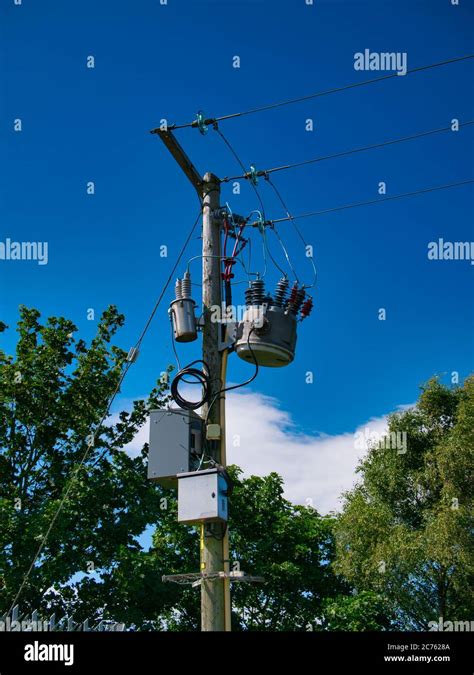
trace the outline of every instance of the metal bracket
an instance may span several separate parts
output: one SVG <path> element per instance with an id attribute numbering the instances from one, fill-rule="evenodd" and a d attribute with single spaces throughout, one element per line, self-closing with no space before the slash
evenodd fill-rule
<path id="1" fill-rule="evenodd" d="M 216 571 L 218 572 L 207 573 L 203 572 L 197 573 L 190 573 L 167 575 L 162 575 L 162 582 L 172 582 L 184 585 L 190 585 L 193 587 L 197 587 L 201 585 L 203 581 L 214 581 L 224 579 L 228 579 L 232 582 L 259 583 L 265 582 L 264 577 L 248 575 L 242 571 L 230 571 L 232 572 Z"/>
<path id="2" fill-rule="evenodd" d="M 205 325 L 205 319 L 204 314 L 201 314 L 197 320 L 196 323 L 196 328 L 197 330 L 202 332 L 203 329 Z"/>
<path id="3" fill-rule="evenodd" d="M 262 215 L 260 212 L 258 220 L 255 221 L 254 225 L 257 226 L 260 232 L 264 232 L 266 224 L 267 224 L 264 220 Z"/>
<path id="4" fill-rule="evenodd" d="M 266 227 L 273 227 L 273 221 L 269 220 L 264 220 L 262 214 L 258 212 L 258 218 L 255 220 L 249 223 L 249 227 L 258 228 L 260 232 L 264 231 Z"/>
<path id="5" fill-rule="evenodd" d="M 135 347 L 131 347 L 126 358 L 126 361 L 130 363 L 135 363 L 137 359 L 139 354 L 139 350 Z"/>
<path id="6" fill-rule="evenodd" d="M 231 347 L 235 343 L 237 335 L 237 330 L 238 322 L 234 321 L 225 322 L 226 330 L 225 337 L 223 340 L 220 336 L 220 332 L 219 330 L 218 345 L 218 351 L 220 352 Z"/>
<path id="7" fill-rule="evenodd" d="M 213 217 L 216 219 L 222 219 L 226 216 L 230 216 L 228 209 L 225 207 L 221 207 L 213 212 Z M 241 224 L 247 222 L 247 218 L 244 217 L 235 213 L 231 214 L 232 219 L 235 224 Z"/>

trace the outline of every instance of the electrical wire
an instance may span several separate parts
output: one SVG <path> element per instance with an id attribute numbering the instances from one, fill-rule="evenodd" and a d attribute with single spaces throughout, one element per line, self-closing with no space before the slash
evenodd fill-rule
<path id="1" fill-rule="evenodd" d="M 247 270 L 245 267 L 244 268 L 247 274 L 249 280 L 252 273 L 250 272 L 251 266 L 251 258 L 252 254 L 251 245 L 252 242 L 250 237 L 248 240 L 248 259 L 247 266 Z M 248 268 L 249 271 L 247 273 Z"/>
<path id="2" fill-rule="evenodd" d="M 159 296 L 156 301 L 152 311 L 138 340 L 135 347 L 138 350 L 145 336 L 168 287 L 172 279 L 184 253 L 189 243 L 199 221 L 201 217 L 203 208 L 201 203 L 201 207 L 198 215 L 183 245 L 176 261 L 171 271 Z"/>
<path id="3" fill-rule="evenodd" d="M 245 171 L 245 167 L 242 161 L 232 145 L 220 130 L 216 122 L 213 126 L 214 129 L 222 139 L 229 149 L 241 167 L 243 171 Z M 270 250 L 266 236 L 265 227 L 261 231 L 263 239 L 263 243 L 264 253 L 266 251 L 275 266 L 281 274 L 285 275 L 285 273 L 274 258 Z M 261 207 L 261 219 L 265 222 L 265 207 L 261 196 L 254 182 L 250 182 Z M 287 255 L 286 250 L 283 245 L 283 250 L 284 250 L 292 272 L 296 275 Z M 265 262 L 265 273 L 266 271 L 266 260 Z M 263 279 L 264 273 L 262 277 Z"/>
<path id="4" fill-rule="evenodd" d="M 275 260 L 269 248 L 265 229 L 263 225 L 265 223 L 264 214 L 257 210 L 253 210 L 249 215 L 248 220 L 250 220 L 250 218 L 255 212 L 258 216 L 259 230 L 262 236 L 262 251 L 264 264 L 264 268 L 263 273 L 259 274 L 261 279 L 265 277 L 267 270 L 267 254 L 275 266 L 281 274 L 285 275 L 285 273 Z"/>
<path id="5" fill-rule="evenodd" d="M 266 231 L 265 226 L 262 230 L 262 235 L 264 243 L 264 246 L 269 256 L 277 270 L 284 276 L 285 276 L 285 272 L 280 266 L 275 259 L 272 254 L 269 247 L 268 242 L 266 235 Z M 293 271 L 293 269 L 290 263 L 290 267 Z"/>
<path id="6" fill-rule="evenodd" d="M 196 410 L 209 401 L 210 395 L 210 372 L 208 364 L 201 359 L 197 359 L 180 370 L 172 381 L 170 390 L 172 398 L 180 408 L 187 410 Z M 189 401 L 183 398 L 179 392 L 179 385 L 181 381 L 191 384 L 200 384 L 202 387 L 202 395 L 200 400 L 196 401 Z M 192 367 L 197 363 L 202 363 L 204 367 L 202 370 Z M 184 380 L 185 376 L 190 376 L 195 378 L 195 382 L 188 380 Z"/>
<path id="7" fill-rule="evenodd" d="M 122 363 L 122 371 L 116 386 L 111 396 L 108 398 L 105 410 L 87 443 L 87 447 L 80 460 L 80 461 L 72 471 L 63 495 L 34 556 L 28 569 L 23 578 L 19 588 L 7 613 L 10 614 L 17 603 L 33 569 L 45 545 L 58 517 L 61 512 L 75 482 L 78 474 L 88 457 L 95 444 L 95 440 L 102 425 L 109 414 L 110 409 L 121 386 L 133 362 L 134 361 L 130 360 L 125 362 L 125 368 Z M 202 213 L 202 204 L 199 213 L 183 245 L 178 257 L 166 282 L 134 347 L 136 354 L 148 330 L 152 320 L 157 310 L 190 240 Z M 94 467 L 98 460 L 91 466 Z M 103 452 L 99 457 L 99 459 L 103 456 Z"/>
<path id="8" fill-rule="evenodd" d="M 263 235 L 265 227 L 259 227 L 259 230 L 262 235 L 262 255 L 264 264 L 263 273 L 250 273 L 256 276 L 260 275 L 260 278 L 264 279 L 267 272 L 267 249 L 265 239 Z M 258 223 L 263 223 L 263 216 L 261 212 L 257 210 L 250 211 L 250 213 L 246 221 L 250 221 L 252 215 L 255 213 L 258 215 Z M 249 238 L 249 242 L 251 241 Z"/>
<path id="9" fill-rule="evenodd" d="M 247 278 L 239 281 L 233 281 L 233 285 L 237 285 L 243 283 L 247 283 L 250 278 L 252 273 L 250 271 L 249 263 L 251 260 L 251 238 L 248 238 L 246 247 L 249 251 L 248 261 L 246 262 L 243 260 L 242 251 L 235 257 L 236 261 L 240 263 Z"/>
<path id="10" fill-rule="evenodd" d="M 226 256 L 210 255 L 197 255 L 189 259 L 187 263 L 187 268 L 189 271 L 189 264 L 195 260 L 199 259 L 208 258 L 218 258 L 222 260 Z M 240 263 L 245 274 L 249 277 L 250 275 L 245 263 L 239 256 L 241 252 L 240 250 L 235 258 L 236 262 Z M 247 282 L 246 278 L 238 281 L 232 281 L 233 285 L 238 285 Z M 202 284 L 197 282 L 191 282 L 193 287 L 194 286 L 202 288 Z M 248 239 L 246 244 L 249 246 L 252 240 Z"/>
<path id="11" fill-rule="evenodd" d="M 263 271 L 260 275 L 257 272 L 257 278 L 259 278 L 264 279 L 266 275 L 267 271 L 267 251 L 266 244 L 264 236 L 262 236 L 262 250 L 264 266 Z"/>
<path id="12" fill-rule="evenodd" d="M 181 369 L 180 360 L 177 351 L 174 336 L 173 318 L 170 310 L 169 320 L 170 318 L 171 339 L 172 347 L 176 361 L 176 362 L 178 369 L 178 373 Z"/>
<path id="13" fill-rule="evenodd" d="M 287 170 L 325 161 L 328 160 L 347 156 L 384 147 L 417 139 L 449 131 L 453 131 L 451 126 L 447 126 L 440 128 L 434 129 L 395 139 L 390 140 L 366 146 L 306 160 L 277 167 L 257 171 L 256 175 L 266 177 L 270 174 L 275 172 Z M 246 172 L 242 175 L 222 178 L 221 182 L 229 182 L 235 180 L 244 179 L 249 180 L 251 176 L 250 172 Z M 459 124 L 459 128 L 468 126 L 474 124 L 474 120 L 470 120 Z"/>
<path id="14" fill-rule="evenodd" d="M 350 204 L 318 211 L 311 212 L 295 216 L 291 216 L 293 220 L 322 215 L 329 213 L 357 207 L 370 205 L 417 195 L 422 194 L 430 193 L 438 190 L 442 190 L 465 185 L 474 183 L 474 179 L 469 179 L 467 180 L 424 189 L 392 196 L 382 197 L 384 198 Z M 287 221 L 291 219 L 287 217 L 268 221 L 271 223 L 277 223 Z"/>
<path id="15" fill-rule="evenodd" d="M 199 259 L 208 258 L 218 258 L 222 260 L 223 260 L 230 256 L 218 255 L 196 255 L 189 259 L 187 262 L 188 270 L 189 268 L 189 264 L 195 260 Z M 194 283 L 192 285 L 201 286 L 203 285 L 196 282 L 192 282 Z M 242 263 L 239 258 L 239 261 L 242 265 Z"/>
<path id="16" fill-rule="evenodd" d="M 218 122 L 253 114 L 305 101 L 330 95 L 352 89 L 395 78 L 400 79 L 398 72 L 395 72 L 374 78 L 318 92 L 300 97 L 253 108 L 243 111 L 209 119 L 203 120 L 206 125 L 214 124 Z M 466 55 L 414 68 L 407 69 L 406 74 L 411 74 L 428 70 L 463 61 L 474 58 L 474 54 Z M 193 120 L 193 122 L 179 125 L 174 124 L 167 127 L 171 130 L 186 128 L 198 128 L 198 120 Z"/>
<path id="17" fill-rule="evenodd" d="M 213 127 L 216 132 L 221 138 L 235 158 L 238 163 L 244 172 L 246 171 L 245 167 L 242 161 L 232 145 L 224 135 L 219 128 L 215 123 Z M 251 182 L 252 187 L 256 195 L 260 205 L 263 214 L 265 219 L 265 209 L 263 201 L 257 188 L 255 184 Z"/>
<path id="18" fill-rule="evenodd" d="M 253 381 L 255 380 L 258 375 L 259 371 L 259 365 L 252 348 L 250 344 L 250 337 L 255 329 L 254 325 L 250 330 L 247 337 L 247 345 L 253 360 L 256 368 L 254 374 L 248 379 L 244 382 L 234 385 L 227 387 L 222 388 L 216 393 L 212 399 L 211 403 L 209 404 L 205 420 L 205 428 L 208 422 L 210 412 L 217 399 L 224 393 L 233 390 L 249 385 Z"/>
<path id="19" fill-rule="evenodd" d="M 279 190 L 268 175 L 265 177 L 267 183 L 271 186 L 278 198 L 283 208 L 286 212 L 288 217 L 294 228 L 296 232 L 300 238 L 307 251 L 308 245 L 303 235 L 291 214 Z M 305 285 L 305 288 L 312 288 L 316 285 L 317 279 L 317 272 L 312 255 L 311 256 L 307 256 L 311 263 L 314 276 L 312 285 Z M 275 228 L 272 229 L 276 232 Z"/>
<path id="20" fill-rule="evenodd" d="M 300 281 L 291 261 L 287 250 L 280 235 L 279 234 L 277 229 L 272 223 L 271 229 L 277 238 L 279 242 L 289 266 L 295 279 L 299 286 Z"/>

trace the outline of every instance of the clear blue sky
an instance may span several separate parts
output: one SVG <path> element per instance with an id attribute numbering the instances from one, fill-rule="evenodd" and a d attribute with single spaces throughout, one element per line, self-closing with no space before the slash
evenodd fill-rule
<path id="1" fill-rule="evenodd" d="M 37 307 L 45 316 L 62 314 L 73 320 L 87 339 L 97 326 L 85 318 L 88 307 L 99 313 L 110 303 L 117 304 L 128 320 L 118 340 L 125 349 L 134 343 L 198 210 L 194 192 L 159 141 L 147 132 L 163 117 L 179 123 L 192 120 L 200 108 L 210 115 L 220 115 L 353 82 L 380 74 L 354 71 L 354 53 L 362 50 L 407 52 L 409 68 L 473 52 L 473 3 L 467 0 L 453 7 L 449 0 L 318 0 L 310 7 L 303 0 L 217 1 L 170 0 L 166 7 L 157 0 L 113 1 L 23 0 L 21 7 L 5 0 L 0 9 L 2 191 L 0 209 L 1 239 L 49 242 L 49 264 L 0 261 L 0 318 L 14 328 L 19 303 Z M 473 346 L 472 277 L 474 267 L 467 261 L 427 261 L 427 243 L 440 237 L 450 241 L 472 241 L 473 187 L 469 186 L 299 221 L 305 236 L 314 247 L 319 277 L 314 314 L 300 327 L 296 361 L 286 369 L 262 371 L 253 388 L 278 398 L 304 432 L 340 433 L 416 399 L 419 384 L 433 375 L 458 371 L 463 379 L 472 367 Z M 474 118 L 472 87 L 474 61 L 468 61 L 224 123 L 221 127 L 246 163 L 265 168 L 395 138 Z M 389 195 L 473 177 L 474 126 L 456 133 L 449 133 L 275 175 L 275 181 L 295 214 L 376 198 L 378 181 L 386 181 Z M 170 289 L 122 390 L 126 398 L 146 394 L 166 364 L 173 362 L 167 314 Z M 222 176 L 240 173 L 239 166 L 213 131 L 203 138 L 196 130 L 183 130 L 178 137 L 199 169 Z M 302 276 L 312 277 L 300 243 L 288 224 L 279 229 Z M 258 206 L 250 187 L 244 183 L 240 197 L 225 188 L 222 198 L 243 215 Z M 232 356 L 229 376 L 234 383 L 248 378 L 253 368 Z M 261 186 L 268 217 L 285 215 L 266 185 Z M 179 348 L 184 363 L 197 356 L 197 346 Z M 1 337 L 7 351 L 14 347 L 12 329 Z M 86 195 L 86 181 L 95 181 L 96 195 Z M 169 259 L 158 257 L 161 244 L 169 245 Z M 305 132 L 305 119 L 314 118 L 315 132 Z M 15 118 L 22 118 L 22 133 L 12 131 Z M 188 255 L 199 254 L 199 240 L 194 239 Z M 314 384 L 304 384 L 307 370 L 314 371 Z M 95 69 L 86 69 L 87 55 L 95 56 Z M 241 69 L 231 68 L 234 55 L 241 57 Z M 377 319 L 381 306 L 388 312 L 385 323 Z M 273 242 L 273 252 L 284 265 L 278 246 Z M 279 274 L 269 271 L 272 287 Z"/>

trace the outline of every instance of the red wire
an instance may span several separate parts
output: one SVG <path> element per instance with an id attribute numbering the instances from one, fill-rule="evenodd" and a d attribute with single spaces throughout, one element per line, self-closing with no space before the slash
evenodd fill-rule
<path id="1" fill-rule="evenodd" d="M 232 277 L 232 267 L 235 263 L 235 257 L 240 239 L 241 236 L 246 224 L 245 222 L 240 225 L 239 231 L 237 235 L 231 256 L 227 259 L 227 245 L 229 230 L 229 225 L 228 221 L 226 217 L 224 217 L 224 222 L 225 234 L 223 248 L 223 256 L 224 272 L 222 273 L 222 277 L 224 281 L 229 281 Z"/>
<path id="2" fill-rule="evenodd" d="M 227 280 L 227 273 L 226 256 L 227 244 L 229 228 L 229 225 L 226 217 L 224 217 L 224 222 L 225 234 L 223 246 L 223 258 L 222 262 L 224 266 L 224 271 L 222 275 L 223 280 Z"/>
<path id="3" fill-rule="evenodd" d="M 239 242 L 244 228 L 246 224 L 245 222 L 240 225 L 238 234 L 237 234 L 231 257 L 232 261 L 228 265 L 228 279 L 230 279 L 232 274 L 232 265 L 233 265 L 235 261 L 235 257 Z"/>

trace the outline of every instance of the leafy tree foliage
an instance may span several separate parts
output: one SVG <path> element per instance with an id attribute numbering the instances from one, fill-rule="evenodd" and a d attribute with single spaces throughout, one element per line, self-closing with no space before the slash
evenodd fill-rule
<path id="1" fill-rule="evenodd" d="M 396 618 L 387 603 L 381 595 L 371 591 L 364 591 L 348 595 L 341 595 L 334 599 L 327 599 L 324 604 L 324 626 L 326 630 L 337 631 L 368 631 L 393 630 L 396 626 Z"/>
<path id="2" fill-rule="evenodd" d="M 113 306 L 104 312 L 90 346 L 74 338 L 76 328 L 70 320 L 53 317 L 41 325 L 39 311 L 22 307 L 18 328 L 18 341 L 14 358 L 0 351 L 0 612 L 8 610 L 62 500 L 64 505 L 52 526 L 47 540 L 22 591 L 20 602 L 23 611 L 57 609 L 77 596 L 77 588 L 66 585 L 75 575 L 114 567 L 122 550 L 138 550 L 137 538 L 148 524 L 157 522 L 161 495 L 146 479 L 145 452 L 133 458 L 121 449 L 133 438 L 146 419 L 149 408 L 163 406 L 163 385 L 157 384 L 146 401 L 135 401 L 131 412 L 121 412 L 114 424 L 109 421 L 98 428 L 93 442 L 90 435 L 106 410 L 109 397 L 118 384 L 126 353 L 110 343 L 125 318 Z M 67 488 L 74 473 L 76 477 L 69 492 Z"/>
<path id="3" fill-rule="evenodd" d="M 474 378 L 470 376 L 462 387 L 450 389 L 434 378 L 422 390 L 418 403 L 413 408 L 391 415 L 389 422 L 389 432 L 407 433 L 407 452 L 395 447 L 383 449 L 374 445 L 359 467 L 362 479 L 356 488 L 346 495 L 345 506 L 336 529 L 337 555 L 336 569 L 360 592 L 378 592 L 389 602 L 400 626 L 405 628 L 426 629 L 429 621 L 442 617 L 446 620 L 469 620 L 474 615 L 473 580 L 473 522 Z"/>

